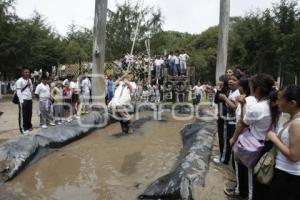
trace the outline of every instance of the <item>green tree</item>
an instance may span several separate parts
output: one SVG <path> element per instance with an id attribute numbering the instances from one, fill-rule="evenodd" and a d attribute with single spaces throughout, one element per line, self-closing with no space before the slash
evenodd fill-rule
<path id="1" fill-rule="evenodd" d="M 162 30 L 161 27 L 162 25 L 161 14 L 160 10 L 156 10 L 152 8 L 147 7 L 142 9 L 138 3 L 133 4 L 129 1 L 125 1 L 124 4 L 118 5 L 115 12 L 111 12 L 107 24 L 107 32 L 106 55 L 106 60 L 110 61 L 111 60 L 118 59 L 124 55 L 124 54 L 129 53 L 131 48 L 134 37 L 135 30 L 138 23 L 140 21 L 139 29 L 137 37 L 135 51 L 140 52 L 145 51 L 144 41 L 147 37 L 149 38 L 158 33 Z"/>

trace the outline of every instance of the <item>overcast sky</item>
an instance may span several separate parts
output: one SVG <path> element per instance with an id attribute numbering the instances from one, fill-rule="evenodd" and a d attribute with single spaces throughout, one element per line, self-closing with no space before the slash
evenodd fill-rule
<path id="1" fill-rule="evenodd" d="M 183 32 L 196 33 L 200 33 L 210 27 L 218 24 L 219 20 L 219 5 L 220 0 L 144 0 L 144 6 L 153 6 L 161 9 L 164 19 L 164 23 L 163 30 L 173 30 Z M 73 22 L 78 25 L 89 28 L 91 28 L 93 24 L 94 8 L 95 0 L 16 0 L 16 11 L 19 16 L 23 18 L 27 18 L 33 15 L 34 10 L 38 11 L 43 16 L 47 19 L 47 22 L 57 30 L 60 34 L 64 35 L 67 31 L 67 26 Z M 271 8 L 273 3 L 278 3 L 280 0 L 231 0 L 231 16 L 243 16 L 250 11 L 254 11 L 258 9 L 263 10 L 266 8 Z M 124 2 L 126 0 L 108 0 L 108 6 L 111 10 L 115 10 L 115 4 Z M 137 0 L 131 0 L 135 2 Z"/>

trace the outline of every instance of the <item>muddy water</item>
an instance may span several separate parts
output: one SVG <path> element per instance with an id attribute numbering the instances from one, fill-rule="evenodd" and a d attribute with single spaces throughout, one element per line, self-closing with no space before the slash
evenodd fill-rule
<path id="1" fill-rule="evenodd" d="M 139 129 L 136 134 L 116 137 L 116 133 L 120 132 L 120 127 L 118 123 L 113 124 L 103 129 L 98 130 L 92 133 L 88 136 L 65 147 L 53 153 L 29 167 L 9 183 L 5 184 L 6 190 L 22 199 L 48 199 L 71 200 L 91 200 L 95 199 L 104 200 L 128 200 L 135 199 L 148 185 L 159 177 L 169 172 L 174 165 L 182 147 L 179 131 L 185 124 L 193 122 L 193 120 L 179 121 L 172 118 L 170 114 L 165 113 L 164 116 L 167 120 L 163 122 L 148 120 Z M 149 114 L 144 114 L 143 118 L 147 117 Z"/>

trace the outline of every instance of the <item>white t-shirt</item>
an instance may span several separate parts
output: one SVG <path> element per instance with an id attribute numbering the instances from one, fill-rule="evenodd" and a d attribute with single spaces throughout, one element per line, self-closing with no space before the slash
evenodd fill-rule
<path id="1" fill-rule="evenodd" d="M 22 104 L 23 100 L 32 100 L 32 93 L 33 89 L 31 80 L 30 79 L 26 80 L 22 77 L 18 79 L 16 83 L 17 94 L 19 98 L 19 100 Z M 29 86 L 22 92 L 21 91 L 29 82 Z"/>
<path id="2" fill-rule="evenodd" d="M 162 64 L 160 59 L 155 59 L 154 64 L 156 66 L 161 66 L 161 64 Z"/>
<path id="3" fill-rule="evenodd" d="M 228 98 L 230 100 L 235 102 L 237 97 L 241 94 L 240 93 L 238 89 L 237 89 L 234 91 L 230 90 L 230 92 Z"/>
<path id="4" fill-rule="evenodd" d="M 137 87 L 135 83 L 134 82 L 130 82 L 131 88 L 132 86 L 132 90 L 131 92 L 130 90 L 126 84 L 122 81 L 120 81 L 118 86 L 117 87 L 115 91 L 114 96 L 110 103 L 112 106 L 112 104 L 117 105 L 130 105 L 131 103 L 131 93 L 132 91 L 133 94 Z"/>
<path id="5" fill-rule="evenodd" d="M 189 57 L 185 52 L 184 54 L 180 54 L 179 57 L 180 61 L 181 61 L 185 62 Z"/>
<path id="6" fill-rule="evenodd" d="M 197 85 L 196 84 L 193 88 L 195 94 L 198 95 L 202 95 L 202 87 Z"/>
<path id="7" fill-rule="evenodd" d="M 244 113 L 245 115 L 246 110 L 247 110 L 251 107 L 257 103 L 257 99 L 253 96 L 249 96 L 245 98 L 246 103 L 245 104 L 243 108 Z M 241 116 L 241 110 L 242 112 L 241 104 L 239 103 L 236 110 L 236 122 L 238 122 L 240 120 Z"/>
<path id="8" fill-rule="evenodd" d="M 80 90 L 78 84 L 78 82 L 71 81 L 70 83 L 70 87 L 74 92 L 75 94 L 79 94 Z"/>
<path id="9" fill-rule="evenodd" d="M 258 102 L 247 109 L 243 120 L 249 127 L 250 131 L 256 139 L 261 140 L 265 140 L 267 131 L 270 129 L 270 124 L 271 126 L 272 120 L 271 113 L 268 101 L 267 100 L 263 100 L 263 101 Z"/>
<path id="10" fill-rule="evenodd" d="M 233 109 L 229 110 L 228 108 L 228 113 L 227 113 L 229 121 L 228 120 L 228 124 L 236 124 L 236 110 L 231 110 Z M 234 91 L 230 90 L 230 92 L 228 98 L 230 100 L 234 102 L 236 102 L 236 98 L 240 95 L 240 93 L 238 89 L 237 89 Z"/>
<path id="11" fill-rule="evenodd" d="M 82 89 L 84 93 L 89 93 L 91 88 L 91 83 L 89 79 L 87 78 L 85 78 L 82 82 L 81 87 L 82 85 Z"/>
<path id="12" fill-rule="evenodd" d="M 70 81 L 67 79 L 66 78 L 63 82 L 64 87 L 66 84 L 67 83 Z"/>
<path id="13" fill-rule="evenodd" d="M 39 96 L 39 100 L 41 101 L 45 100 L 49 100 L 50 98 L 50 88 L 48 84 L 45 84 L 41 83 L 36 87 L 35 94 Z"/>
<path id="14" fill-rule="evenodd" d="M 180 64 L 179 57 L 177 56 L 173 56 L 174 64 Z"/>

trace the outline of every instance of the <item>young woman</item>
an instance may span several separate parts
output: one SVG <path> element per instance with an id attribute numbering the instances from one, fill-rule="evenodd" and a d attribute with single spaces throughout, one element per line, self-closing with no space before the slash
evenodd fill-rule
<path id="1" fill-rule="evenodd" d="M 227 140 L 224 140 L 224 131 L 227 131 L 227 128 L 223 128 L 225 127 L 223 126 L 227 127 L 226 116 L 227 118 L 227 108 L 225 102 L 218 97 L 222 94 L 227 94 L 229 90 L 228 85 L 228 80 L 226 76 L 224 75 L 223 75 L 219 77 L 219 80 L 217 84 L 217 92 L 215 96 L 215 102 L 218 106 L 218 113 L 217 128 L 219 143 L 220 156 L 217 156 L 213 158 L 213 162 L 218 163 L 220 163 L 220 158 L 222 157 L 224 148 L 224 142 Z"/>
<path id="2" fill-rule="evenodd" d="M 266 135 L 272 126 L 272 116 L 269 100 L 269 96 L 272 90 L 274 84 L 274 80 L 271 76 L 264 74 L 259 74 L 251 77 L 250 82 L 250 86 L 251 94 L 257 99 L 257 103 L 246 109 L 243 119 L 238 124 L 235 131 L 233 136 L 230 140 L 230 144 L 233 145 L 237 140 L 239 135 L 247 128 L 248 128 L 250 132 L 257 140 L 261 142 L 265 142 L 265 146 L 260 155 L 262 155 L 271 148 L 271 142 L 266 141 Z M 232 197 L 237 197 L 243 195 L 247 195 L 245 192 L 248 193 L 248 200 L 256 199 L 259 200 L 264 199 L 262 192 L 265 188 L 261 185 L 254 179 L 253 172 L 253 168 L 248 168 L 248 185 L 247 189 L 243 191 L 244 193 L 240 193 L 234 192 L 229 193 L 225 190 L 224 192 L 228 195 Z M 245 179 L 240 183 L 240 184 L 244 183 Z"/>
<path id="3" fill-rule="evenodd" d="M 283 199 L 290 200 L 296 200 L 300 199 L 300 191 L 299 189 L 300 183 L 300 119 L 300 86 L 288 86 L 285 90 L 278 92 L 278 104 L 280 111 L 290 114 L 290 120 L 286 123 L 284 125 L 280 132 L 280 139 L 275 132 L 269 131 L 267 135 L 268 137 L 273 143 L 277 148 L 275 171 L 273 179 L 270 186 L 269 192 L 267 198 L 269 200 L 279 200 Z"/>
<path id="4" fill-rule="evenodd" d="M 228 97 L 224 94 L 219 94 L 219 99 L 225 102 L 227 108 L 227 112 L 226 121 L 224 127 L 224 133 L 223 137 L 224 141 L 223 152 L 221 157 L 220 160 L 223 164 L 228 164 L 230 160 L 231 154 L 231 147 L 229 143 L 230 138 L 232 137 L 235 130 L 236 122 L 236 118 L 235 114 L 238 104 L 236 98 L 240 95 L 239 88 L 239 80 L 233 75 L 228 78 L 228 85 L 230 90 L 228 96 Z"/>
<path id="5" fill-rule="evenodd" d="M 245 113 L 251 106 L 256 104 L 257 103 L 257 99 L 253 96 L 251 94 L 249 84 L 250 78 L 246 77 L 244 77 L 239 80 L 239 91 L 241 95 L 236 98 L 236 100 L 238 104 L 236 111 L 236 122 L 238 126 L 240 122 L 241 120 L 242 122 Z M 234 197 L 235 196 L 239 196 L 243 197 L 247 196 L 248 175 L 248 171 L 247 168 L 238 162 L 233 158 L 233 162 L 235 171 L 236 179 L 236 186 L 232 188 L 233 187 L 225 187 L 224 191 L 226 195 Z"/>

